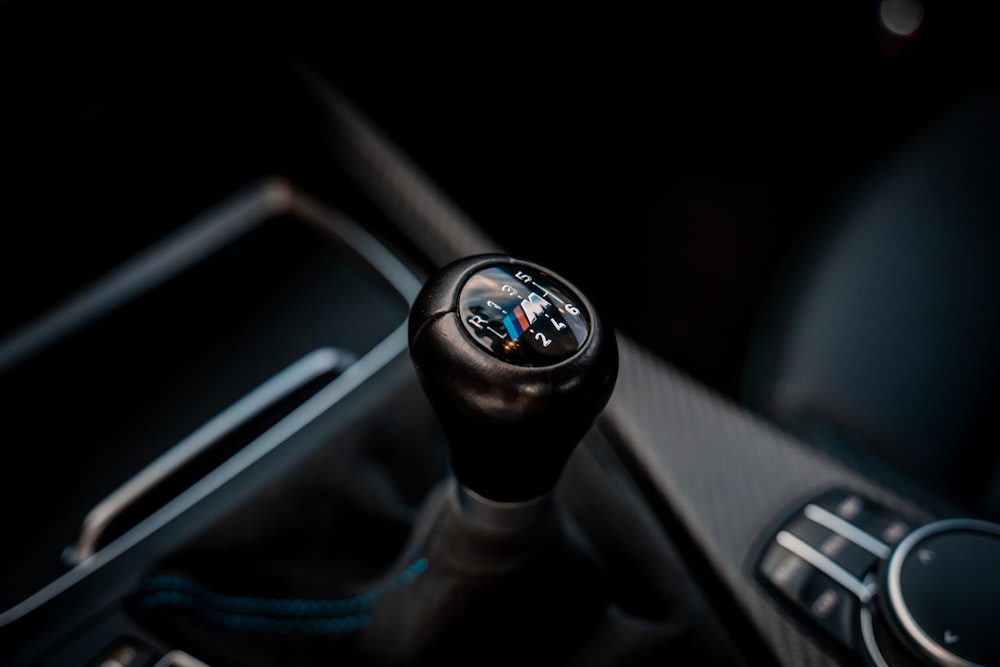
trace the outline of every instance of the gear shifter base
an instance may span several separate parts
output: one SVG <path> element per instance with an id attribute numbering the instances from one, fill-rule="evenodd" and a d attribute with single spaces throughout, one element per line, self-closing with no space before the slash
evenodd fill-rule
<path id="1" fill-rule="evenodd" d="M 426 571 L 384 600 L 374 612 L 359 642 L 359 655 L 373 664 L 440 664 L 458 659 L 473 664 L 506 664 L 526 656 L 559 662 L 581 643 L 607 603 L 598 563 L 580 532 L 555 503 L 547 502 L 528 508 L 533 520 L 505 525 L 495 512 L 490 521 L 465 509 L 460 486 L 453 477 L 442 482 L 428 498 L 414 530 L 407 558 L 398 562 L 397 570 L 407 567 L 417 551 L 426 559 Z"/>

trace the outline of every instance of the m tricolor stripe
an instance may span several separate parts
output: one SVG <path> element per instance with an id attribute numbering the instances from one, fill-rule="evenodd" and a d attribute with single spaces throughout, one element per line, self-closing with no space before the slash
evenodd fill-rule
<path id="1" fill-rule="evenodd" d="M 521 306 L 519 305 L 514 308 L 512 312 L 505 317 L 503 321 L 504 326 L 511 337 L 512 341 L 517 340 L 524 331 L 528 329 L 530 323 Z"/>

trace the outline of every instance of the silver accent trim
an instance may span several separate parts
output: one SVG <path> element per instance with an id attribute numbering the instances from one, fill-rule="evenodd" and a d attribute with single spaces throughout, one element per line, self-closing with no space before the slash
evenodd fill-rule
<path id="1" fill-rule="evenodd" d="M 479 253 L 500 251 L 498 243 L 484 234 L 483 230 L 404 152 L 347 97 L 339 91 L 315 69 L 301 61 L 294 61 L 294 66 L 306 87 L 324 107 L 335 134 L 332 147 L 340 162 L 352 179 L 384 213 L 439 266 L 461 257 Z"/>
<path id="2" fill-rule="evenodd" d="M 875 584 L 862 582 L 838 564 L 810 545 L 791 533 L 784 531 L 779 532 L 775 539 L 777 543 L 812 565 L 838 583 L 854 595 L 863 603 L 868 603 L 872 598 L 875 592 Z"/>
<path id="3" fill-rule="evenodd" d="M 484 497 L 455 480 L 455 486 L 458 503 L 465 515 L 474 521 L 492 528 L 502 530 L 517 530 L 533 525 L 542 517 L 549 506 L 550 495 L 546 494 L 526 501 L 514 502 L 499 502 Z"/>
<path id="4" fill-rule="evenodd" d="M 889 605 L 899 622 L 910 636 L 926 653 L 929 657 L 945 667 L 984 667 L 954 654 L 926 633 L 913 616 L 906 604 L 901 589 L 901 569 L 906 558 L 916 545 L 928 537 L 937 533 L 959 530 L 979 531 L 1000 536 L 1000 525 L 981 520 L 957 518 L 940 520 L 927 524 L 912 532 L 900 542 L 888 563 L 887 580 L 887 594 Z"/>
<path id="5" fill-rule="evenodd" d="M 869 606 L 860 606 L 860 626 L 863 642 L 867 650 L 869 656 L 876 667 L 891 667 L 885 660 L 877 643 L 874 633 L 874 628 L 872 614 L 871 610 Z"/>
<path id="6" fill-rule="evenodd" d="M 45 347 L 67 336 L 176 274 L 192 266 L 265 220 L 272 214 L 287 209 L 293 196 L 290 186 L 277 178 L 247 188 L 209 209 L 175 231 L 134 255 L 71 297 L 13 333 L 0 343 L 0 374 L 25 361 Z"/>
<path id="7" fill-rule="evenodd" d="M 277 423 L 201 479 L 104 547 L 20 602 L 0 613 L 0 628 L 15 621 L 69 589 L 190 509 L 315 419 L 405 351 L 408 346 L 407 323 L 405 319 L 395 330 L 336 378 Z M 263 192 L 237 195 L 231 206 L 218 205 L 197 224 L 183 228 L 208 243 L 218 242 L 217 234 L 224 236 L 226 241 L 236 237 L 236 229 L 244 231 L 277 213 L 292 209 L 301 214 L 312 217 L 312 223 L 326 228 L 349 243 L 355 243 L 354 248 L 411 305 L 422 284 L 392 253 L 362 228 L 342 214 L 318 206 L 278 177 L 261 182 L 249 189 Z M 92 319 L 74 307 L 74 312 L 83 319 L 57 318 L 64 328 L 48 332 L 47 336 L 64 335 Z M 118 289 L 128 289 L 131 279 L 127 271 L 114 271 Z M 97 308 L 124 303 L 115 298 L 95 304 Z M 40 345 L 56 339 L 50 337 L 27 346 Z M 169 246 L 164 250 L 172 256 L 177 247 Z M 254 201 L 263 203 L 256 209 L 246 204 Z M 186 267 L 188 263 L 171 264 L 175 269 Z M 161 260 L 154 256 L 147 260 L 157 265 Z M 193 239 L 185 237 L 179 240 L 185 245 Z M 128 266 L 138 269 L 133 261 Z M 161 280 L 168 276 L 157 273 Z"/>
<path id="8" fill-rule="evenodd" d="M 162 656 L 152 667 L 210 667 L 207 664 L 180 650 L 172 650 Z"/>
<path id="9" fill-rule="evenodd" d="M 254 417 L 312 381 L 330 372 L 345 370 L 356 358 L 348 352 L 332 348 L 322 348 L 314 351 L 292 364 L 235 402 L 150 463 L 92 508 L 85 516 L 77 542 L 69 547 L 63 556 L 69 566 L 76 565 L 94 554 L 102 534 L 123 511 L 184 465 Z"/>
<path id="10" fill-rule="evenodd" d="M 803 511 L 806 518 L 826 527 L 881 559 L 887 559 L 891 552 L 891 547 L 851 523 L 821 507 L 814 504 L 808 504 Z"/>
<path id="11" fill-rule="evenodd" d="M 375 238 L 362 228 L 340 213 L 336 213 L 305 197 L 297 194 L 288 201 L 286 211 L 300 216 L 303 221 L 345 243 L 363 257 L 410 303 L 414 300 L 422 285 L 409 269 Z"/>

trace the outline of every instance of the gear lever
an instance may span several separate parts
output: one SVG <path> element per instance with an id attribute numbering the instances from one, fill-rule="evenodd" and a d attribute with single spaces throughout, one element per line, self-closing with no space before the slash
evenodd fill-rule
<path id="1" fill-rule="evenodd" d="M 569 455 L 607 403 L 617 375 L 617 348 L 613 332 L 608 329 L 587 299 L 564 279 L 536 264 L 498 255 L 482 255 L 455 262 L 430 278 L 413 304 L 409 322 L 410 353 L 422 386 L 439 417 L 449 443 L 454 473 L 464 491 L 496 503 L 524 503 L 545 496 L 555 485 Z"/>
<path id="2" fill-rule="evenodd" d="M 367 630 L 362 652 L 378 664 L 435 664 L 458 657 L 479 664 L 500 664 L 530 650 L 533 657 L 554 660 L 576 645 L 605 604 L 596 561 L 575 524 L 552 501 L 554 489 L 571 454 L 608 402 L 618 373 L 617 340 L 587 299 L 565 279 L 537 264 L 490 253 L 457 260 L 430 277 L 412 305 L 409 323 L 410 353 L 419 381 L 438 417 L 449 445 L 453 476 L 442 482 L 423 505 L 407 553 L 421 552 L 427 565 L 426 572 L 379 605 Z"/>

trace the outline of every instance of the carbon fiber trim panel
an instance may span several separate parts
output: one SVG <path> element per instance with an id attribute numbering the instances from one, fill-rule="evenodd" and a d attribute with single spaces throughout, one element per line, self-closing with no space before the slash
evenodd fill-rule
<path id="1" fill-rule="evenodd" d="M 778 605 L 753 577 L 751 561 L 762 537 L 802 501 L 834 485 L 853 489 L 905 515 L 930 520 L 929 514 L 887 493 L 868 480 L 691 379 L 620 333 L 621 365 L 618 384 L 600 424 L 610 428 L 627 454 L 639 465 L 648 482 L 679 517 L 684 528 L 741 609 L 784 665 L 799 667 L 842 665 L 841 661 Z M 344 167 L 429 257 L 442 264 L 465 255 L 501 250 L 451 200 L 339 94 L 325 88 L 322 80 L 310 78 L 331 108 L 337 135 L 345 140 Z"/>
<path id="2" fill-rule="evenodd" d="M 316 73 L 304 66 L 299 66 L 298 71 L 306 83 L 320 99 L 328 110 L 333 146 L 347 172 L 366 193 L 413 241 L 430 259 L 440 265 L 468 255 L 500 251 L 499 246 L 475 225 L 467 215 L 401 151 L 344 96 Z"/>
<path id="3" fill-rule="evenodd" d="M 621 356 L 620 379 L 605 415 L 610 424 L 650 482 L 676 512 L 706 559 L 785 665 L 802 666 L 842 664 L 791 620 L 752 577 L 753 558 L 764 531 L 772 529 L 776 520 L 806 498 L 832 487 L 842 487 L 860 492 L 908 516 L 929 517 L 757 417 L 717 395 L 627 339 L 620 338 Z"/>

